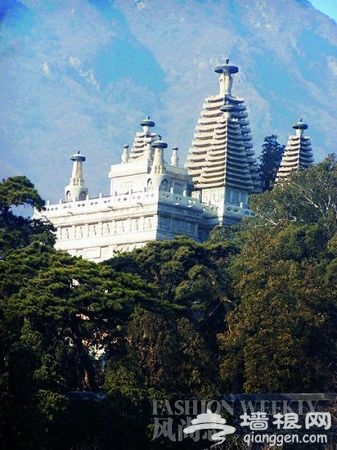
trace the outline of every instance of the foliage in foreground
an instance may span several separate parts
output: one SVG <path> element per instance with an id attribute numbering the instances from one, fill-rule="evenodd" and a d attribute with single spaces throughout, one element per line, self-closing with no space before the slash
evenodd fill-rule
<path id="1" fill-rule="evenodd" d="M 153 242 L 142 249 L 115 258 L 102 264 L 95 264 L 54 250 L 52 229 L 49 224 L 37 223 L 33 226 L 29 219 L 16 218 L 10 206 L 30 202 L 41 208 L 44 204 L 29 181 L 20 177 L 0 185 L 0 233 L 10 237 L 1 241 L 0 280 L 0 441 L 6 449 L 128 449 L 190 448 L 190 443 L 181 444 L 163 439 L 151 441 L 153 430 L 151 399 L 214 399 L 221 394 L 237 392 L 276 392 L 335 391 L 336 368 L 337 270 L 337 165 L 333 156 L 312 169 L 294 175 L 288 183 L 255 197 L 251 205 L 258 215 L 237 229 L 216 228 L 206 244 L 199 244 L 183 237 L 167 242 Z M 204 448 L 205 442 L 193 443 L 193 448 Z M 240 448 L 239 442 L 227 448 Z"/>
<path id="2" fill-rule="evenodd" d="M 335 158 L 331 157 L 307 171 L 295 173 L 288 182 L 252 199 L 252 206 L 258 215 L 250 223 L 243 226 L 241 253 L 232 261 L 231 270 L 234 282 L 234 289 L 240 300 L 237 306 L 227 317 L 228 330 L 220 336 L 223 353 L 222 374 L 230 379 L 237 389 L 253 392 L 318 392 L 335 390 L 337 350 L 336 346 L 337 290 L 337 249 L 336 245 L 337 229 L 337 166 Z"/>

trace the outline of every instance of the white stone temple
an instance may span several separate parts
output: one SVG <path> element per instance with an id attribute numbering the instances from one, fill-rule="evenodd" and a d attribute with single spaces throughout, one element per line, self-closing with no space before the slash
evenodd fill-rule
<path id="1" fill-rule="evenodd" d="M 70 182 L 65 189 L 65 198 L 56 204 L 47 203 L 42 215 L 54 224 L 57 235 L 56 248 L 67 251 L 71 254 L 95 261 L 101 261 L 112 257 L 118 252 L 129 251 L 157 239 L 170 239 L 178 235 L 185 235 L 198 241 L 205 240 L 210 230 L 217 222 L 217 206 L 204 204 L 191 196 L 193 186 L 186 170 L 178 165 L 177 147 L 172 149 L 169 164 L 164 158 L 164 151 L 168 145 L 153 131 L 154 123 L 147 117 L 141 124 L 143 131 L 137 132 L 131 152 L 126 145 L 122 153 L 122 162 L 111 166 L 109 174 L 110 182 L 110 194 L 106 196 L 90 197 L 83 178 L 83 164 L 86 158 L 79 153 L 72 156 L 73 166 Z"/>
<path id="2" fill-rule="evenodd" d="M 308 129 L 308 125 L 306 124 L 301 119 L 292 126 L 296 130 L 296 135 L 290 135 L 288 139 L 275 182 L 279 183 L 287 179 L 294 170 L 303 170 L 309 168 L 313 163 L 313 155 L 310 137 L 304 135 L 304 130 Z"/>
<path id="3" fill-rule="evenodd" d="M 253 214 L 248 207 L 249 194 L 260 191 L 259 175 L 254 154 L 246 107 L 243 99 L 232 95 L 233 76 L 239 69 L 227 61 L 216 69 L 220 86 L 218 94 L 205 98 L 189 151 L 185 167 L 179 165 L 178 149 L 173 147 L 167 155 L 167 145 L 155 131 L 155 123 L 147 116 L 141 123 L 141 130 L 137 131 L 131 148 L 127 145 L 123 147 L 120 164 L 112 164 L 109 172 L 110 190 L 108 195 L 90 196 L 83 174 L 83 165 L 86 158 L 79 152 L 72 156 L 73 166 L 70 181 L 66 187 L 64 199 L 55 204 L 47 202 L 45 210 L 41 213 L 36 212 L 36 216 L 45 218 L 55 225 L 57 236 L 56 248 L 67 251 L 71 254 L 98 262 L 108 259 L 119 253 L 141 247 L 153 240 L 171 239 L 181 234 L 200 242 L 205 240 L 214 226 L 220 224 L 230 225 L 239 222 L 242 218 Z M 300 165 L 310 161 L 308 142 L 302 135 L 305 124 L 296 124 L 296 135 L 287 145 L 289 156 L 280 169 L 279 177 L 283 176 L 282 167 L 293 167 L 291 151 L 295 147 L 300 147 L 299 155 Z"/>

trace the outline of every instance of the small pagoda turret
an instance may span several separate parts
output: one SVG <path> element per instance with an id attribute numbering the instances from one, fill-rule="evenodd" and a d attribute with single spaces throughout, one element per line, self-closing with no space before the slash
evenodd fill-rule
<path id="1" fill-rule="evenodd" d="M 85 200 L 88 194 L 88 189 L 86 186 L 83 174 L 83 163 L 87 158 L 78 151 L 76 154 L 72 155 L 71 160 L 73 163 L 72 172 L 69 183 L 65 188 L 65 201 L 72 201 Z"/>
<path id="2" fill-rule="evenodd" d="M 146 116 L 140 123 L 141 128 L 142 126 L 142 131 L 137 131 L 134 140 L 130 153 L 129 157 L 129 161 L 132 161 L 146 154 L 148 158 L 153 158 L 154 151 L 151 152 L 151 146 L 152 142 L 158 140 L 158 135 L 153 130 L 155 126 L 155 122 L 150 119 L 150 116 Z"/>
<path id="3" fill-rule="evenodd" d="M 313 155 L 310 137 L 304 136 L 304 131 L 308 129 L 308 125 L 306 124 L 301 119 L 293 125 L 293 127 L 297 133 L 289 136 L 287 143 L 276 178 L 276 183 L 279 183 L 287 179 L 294 170 L 306 169 L 313 164 Z"/>

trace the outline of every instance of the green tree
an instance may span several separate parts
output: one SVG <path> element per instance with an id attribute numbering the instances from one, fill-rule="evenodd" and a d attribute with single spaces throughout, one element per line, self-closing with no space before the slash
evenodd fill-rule
<path id="1" fill-rule="evenodd" d="M 289 181 L 252 199 L 252 207 L 256 213 L 256 217 L 246 221 L 241 232 L 241 253 L 234 257 L 231 264 L 231 271 L 237 303 L 232 312 L 226 316 L 227 330 L 219 335 L 223 356 L 221 368 L 224 379 L 230 382 L 234 391 L 244 390 L 249 392 L 322 391 L 335 390 L 336 360 L 336 332 L 335 321 L 337 316 L 336 289 L 336 194 L 336 162 L 333 155 L 311 169 L 293 174 Z"/>
<path id="2" fill-rule="evenodd" d="M 43 242 L 49 245 L 53 245 L 55 241 L 53 233 L 54 229 L 52 225 L 48 223 L 44 223 L 40 220 L 24 217 L 17 212 L 16 207 L 26 208 L 33 207 L 40 210 L 44 207 L 44 202 L 30 181 L 25 176 L 17 176 L 3 180 L 0 184 L 0 257 L 4 257 L 9 252 L 16 248 L 23 247 L 35 240 Z"/>
<path id="3" fill-rule="evenodd" d="M 200 398 L 215 395 L 218 384 L 216 366 L 212 361 L 213 357 L 201 335 L 187 318 L 180 318 L 175 320 L 171 317 L 137 308 L 133 314 L 127 330 L 127 343 L 125 356 L 122 365 L 117 367 L 111 366 L 110 371 L 113 375 L 109 384 L 111 390 L 112 385 L 116 386 L 117 374 L 122 375 L 128 374 L 127 379 L 130 379 L 130 372 L 134 383 L 132 389 L 127 391 L 124 387 L 130 384 L 118 382 L 118 388 L 122 394 L 132 393 L 131 399 L 137 400 L 156 395 L 161 398 L 165 395 L 165 398 L 195 396 Z"/>
<path id="4" fill-rule="evenodd" d="M 163 391 L 168 398 L 174 393 L 187 396 L 192 395 L 199 397 L 220 389 L 219 384 L 217 363 L 218 357 L 217 333 L 224 330 L 224 317 L 231 302 L 230 280 L 226 271 L 229 260 L 237 250 L 232 242 L 214 240 L 205 244 L 200 244 L 182 236 L 173 240 L 152 242 L 142 249 L 114 258 L 106 263 L 116 270 L 139 275 L 154 287 L 158 293 L 160 300 L 154 304 L 141 303 L 142 308 L 135 311 L 126 331 L 127 341 L 122 366 L 109 368 L 112 374 L 110 378 L 116 380 L 133 370 L 132 383 L 138 382 L 130 390 L 130 395 L 146 396 L 150 391 L 162 395 Z M 128 386 L 129 380 L 123 385 Z"/>
<path id="5" fill-rule="evenodd" d="M 274 226 L 278 225 L 282 222 L 288 223 L 313 224 L 317 223 L 326 230 L 331 238 L 337 230 L 337 165 L 336 155 L 331 155 L 320 163 L 303 171 L 294 172 L 287 181 L 277 186 L 270 192 L 264 192 L 263 194 L 251 196 L 250 205 L 256 214 L 256 219 L 252 222 L 247 222 L 249 226 L 255 223 Z"/>
<path id="6" fill-rule="evenodd" d="M 127 329 L 127 344 L 124 356 L 117 361 L 111 360 L 107 367 L 104 386 L 108 394 L 111 404 L 116 411 L 123 409 L 123 420 L 120 420 L 120 427 L 127 430 L 131 422 L 133 426 L 133 445 L 130 441 L 130 447 L 137 445 L 137 448 L 154 448 L 171 447 L 168 438 L 164 443 L 159 440 L 150 443 L 153 433 L 152 400 L 161 400 L 170 401 L 173 405 L 175 400 L 195 398 L 204 399 L 213 399 L 218 394 L 219 382 L 216 362 L 207 347 L 203 338 L 188 319 L 176 317 L 136 308 Z M 179 444 L 174 442 L 174 449 Z"/>
<path id="7" fill-rule="evenodd" d="M 233 243 L 216 237 L 206 244 L 199 244 L 184 237 L 168 241 L 152 242 L 145 247 L 131 253 L 121 255 L 106 263 L 116 270 L 139 275 L 155 287 L 161 299 L 155 304 L 149 305 L 143 304 L 134 310 L 126 331 L 126 343 L 123 356 L 116 361 L 112 359 L 108 364 L 105 380 L 105 388 L 113 405 L 122 405 L 126 421 L 134 423 L 146 430 L 151 439 L 151 399 L 161 399 L 172 400 L 186 398 L 213 399 L 222 389 L 218 374 L 218 347 L 216 337 L 218 332 L 224 330 L 224 317 L 231 300 L 230 281 L 227 272 L 228 261 L 238 250 Z M 148 442 L 146 448 L 171 447 L 169 442 Z M 145 421 L 140 425 L 139 410 Z M 137 446 L 142 445 L 139 437 Z M 174 443 L 175 449 L 179 443 Z"/>
<path id="8" fill-rule="evenodd" d="M 262 151 L 259 158 L 260 162 L 259 167 L 261 179 L 262 187 L 262 191 L 270 190 L 272 189 L 282 158 L 284 152 L 285 146 L 278 143 L 276 135 L 273 135 L 265 137 L 262 147 Z"/>
<path id="9" fill-rule="evenodd" d="M 336 303 L 324 279 L 326 264 L 324 249 L 311 246 L 313 235 L 319 236 L 319 230 L 312 225 L 299 227 L 291 225 L 277 230 L 256 229 L 250 232 L 241 254 L 235 261 L 233 267 L 236 291 L 241 300 L 236 308 L 227 317 L 228 330 L 220 336 L 224 357 L 222 365 L 222 372 L 225 378 L 230 380 L 235 391 L 262 392 L 298 392 L 328 390 L 333 387 L 333 381 L 336 370 L 336 332 L 334 324 L 336 315 Z"/>
<path id="10" fill-rule="evenodd" d="M 118 341 L 119 327 L 120 322 L 125 321 L 137 302 L 148 301 L 148 295 L 153 295 L 152 291 L 136 276 L 123 275 L 117 274 L 105 265 L 97 265 L 88 261 L 71 257 L 66 254 L 50 249 L 46 252 L 40 243 L 38 251 L 38 255 L 49 253 L 49 264 L 43 265 L 43 258 L 38 258 L 39 266 L 36 272 L 32 277 L 32 246 L 27 261 L 23 259 L 20 251 L 10 256 L 3 262 L 4 268 L 4 274 L 10 273 L 6 280 L 3 290 L 7 297 L 6 306 L 7 317 L 15 319 L 20 318 L 29 320 L 33 327 L 47 338 L 65 341 L 70 340 L 74 353 L 74 364 L 77 374 L 77 379 L 74 388 L 95 388 L 92 365 L 89 356 L 90 351 L 94 352 L 95 348 L 108 346 L 113 350 L 113 342 Z M 21 261 L 20 266 L 16 264 L 15 277 L 25 281 L 24 285 L 18 286 L 13 280 L 12 267 L 12 259 L 17 262 L 18 255 Z M 27 254 L 28 247 L 23 253 Z M 18 276 L 20 270 L 24 271 Z"/>
<path id="11" fill-rule="evenodd" d="M 162 301 L 156 304 L 156 312 L 168 314 L 173 312 L 178 317 L 187 317 L 201 333 L 210 347 L 217 351 L 216 334 L 223 329 L 223 318 L 231 301 L 230 280 L 226 268 L 231 257 L 237 251 L 236 244 L 230 241 L 214 242 L 210 241 L 204 244 L 200 244 L 185 237 L 179 237 L 170 241 L 157 241 L 151 242 L 146 246 L 127 255 L 122 255 L 106 262 L 118 271 L 122 270 L 128 273 L 135 273 L 156 287 Z"/>
<path id="12" fill-rule="evenodd" d="M 71 433 L 66 424 L 67 420 L 80 421 L 79 429 L 86 420 L 79 410 L 74 409 L 74 403 L 67 394 L 74 390 L 98 390 L 102 388 L 103 379 L 101 353 L 107 359 L 117 357 L 125 343 L 124 332 L 129 316 L 138 303 L 155 301 L 155 292 L 137 276 L 117 273 L 107 266 L 85 261 L 55 250 L 39 242 L 34 242 L 27 247 L 11 251 L 4 260 L 0 261 L 2 302 L 0 308 L 4 332 L 0 335 L 3 365 L 0 379 L 3 386 L 2 403 L 7 414 L 3 417 L 3 439 L 11 442 L 11 448 L 57 448 L 57 443 L 61 441 L 64 449 L 71 441 Z M 86 433 L 86 440 L 95 439 L 100 443 L 102 430 L 93 430 L 91 437 Z M 100 423 L 94 423 L 93 428 Z M 106 414 L 111 418 L 107 409 Z"/>

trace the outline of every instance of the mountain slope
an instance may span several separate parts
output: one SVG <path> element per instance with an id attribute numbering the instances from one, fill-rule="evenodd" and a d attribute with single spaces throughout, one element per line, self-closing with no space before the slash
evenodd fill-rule
<path id="1" fill-rule="evenodd" d="M 2 10 L 3 20 L 1 31 L 0 88 L 2 100 L 2 113 L 0 117 L 0 139 L 1 177 L 24 172 L 35 183 L 44 197 L 54 200 L 61 197 L 70 173 L 69 156 L 79 148 L 87 157 L 85 172 L 91 195 L 109 191 L 107 175 L 110 164 L 119 161 L 122 144 L 131 143 L 139 121 L 149 113 L 157 123 L 156 128 L 171 147 L 178 145 L 180 149 L 180 161 L 184 161 L 204 97 L 218 92 L 217 76 L 213 71 L 214 66 L 228 56 L 241 69 L 232 87 L 234 94 L 244 97 L 248 107 L 255 149 L 258 155 L 264 136 L 277 133 L 280 143 L 285 143 L 293 123 L 300 117 L 309 124 L 316 161 L 336 150 L 337 120 L 335 110 L 337 99 L 337 24 L 313 8 L 309 1 L 299 0 L 178 0 L 94 1 L 84 0 L 35 2 L 28 0 L 13 0 Z"/>

